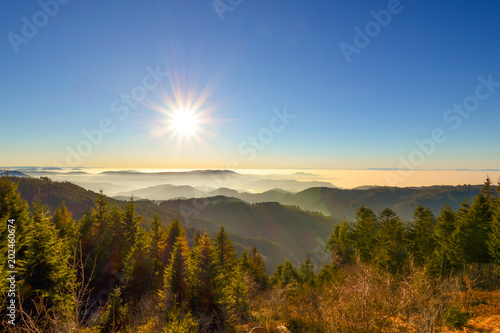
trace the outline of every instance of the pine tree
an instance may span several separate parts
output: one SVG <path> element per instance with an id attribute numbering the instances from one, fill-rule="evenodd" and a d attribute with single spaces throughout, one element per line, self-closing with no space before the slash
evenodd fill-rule
<path id="1" fill-rule="evenodd" d="M 166 231 L 164 239 L 161 242 L 159 246 L 161 267 L 166 267 L 169 263 L 172 254 L 177 238 L 185 233 L 184 229 L 180 225 L 179 219 L 175 218 L 172 222 Z M 160 276 L 163 280 L 163 271 Z"/>
<path id="2" fill-rule="evenodd" d="M 11 271 L 14 269 L 6 267 L 6 265 L 13 262 L 8 262 L 8 250 L 15 251 L 15 270 L 17 270 L 21 279 L 25 268 L 22 264 L 29 244 L 32 232 L 32 220 L 29 215 L 27 203 L 22 199 L 17 191 L 18 184 L 13 183 L 6 175 L 0 178 L 0 257 L 2 270 L 0 268 L 0 291 L 4 291 L 8 281 L 6 279 L 7 275 L 7 271 Z M 13 233 L 15 242 L 10 244 L 9 239 L 13 238 L 8 236 Z M 12 223 L 7 222 L 10 220 Z"/>
<path id="3" fill-rule="evenodd" d="M 67 309 L 71 309 L 71 304 L 72 294 L 69 288 L 69 281 L 71 281 L 73 272 L 68 264 L 70 251 L 65 248 L 66 244 L 61 242 L 56 229 L 49 219 L 47 208 L 35 202 L 33 209 L 33 230 L 30 243 L 26 252 L 25 265 L 30 268 L 26 270 L 22 284 L 31 288 L 30 293 L 26 296 L 30 298 L 37 294 L 47 299 L 49 308 L 57 304 Z"/>
<path id="4" fill-rule="evenodd" d="M 80 223 L 80 231 L 83 256 L 83 259 L 86 264 L 85 271 L 87 275 L 86 279 L 90 278 L 89 273 L 93 272 L 95 277 L 91 282 L 90 287 L 97 291 L 105 287 L 109 288 L 108 281 L 111 277 L 117 273 L 115 265 L 111 264 L 118 259 L 111 255 L 114 253 L 113 242 L 115 227 L 112 212 L 106 197 L 101 191 L 96 200 L 95 207 L 90 213 L 86 212 Z"/>
<path id="5" fill-rule="evenodd" d="M 284 264 L 279 264 L 276 269 L 271 278 L 271 283 L 280 287 L 284 287 L 290 284 L 299 284 L 300 280 L 297 268 L 292 265 L 290 261 L 285 260 Z"/>
<path id="6" fill-rule="evenodd" d="M 435 236 L 437 244 L 435 254 L 436 259 L 440 267 L 441 272 L 447 269 L 450 265 L 450 258 L 452 251 L 452 246 L 451 242 L 452 236 L 456 229 L 456 218 L 455 214 L 449 205 L 445 205 L 441 211 L 440 215 L 437 219 L 436 227 L 434 228 L 435 232 Z"/>
<path id="7" fill-rule="evenodd" d="M 353 227 L 354 227 L 353 233 L 352 235 L 354 248 L 358 253 L 362 262 L 367 262 L 371 261 L 373 254 L 377 241 L 376 236 L 378 228 L 377 220 L 375 215 L 371 209 L 361 206 L 358 211 L 356 215 L 356 222 Z"/>
<path id="8" fill-rule="evenodd" d="M 377 266 L 392 273 L 398 272 L 401 268 L 404 262 L 406 253 L 405 234 L 405 229 L 402 222 L 396 214 L 391 209 L 387 208 L 380 213 L 378 219 L 380 225 L 377 235 L 378 242 L 376 248 L 374 259 Z"/>
<path id="9" fill-rule="evenodd" d="M 480 262 L 484 263 L 492 261 L 488 251 L 488 246 L 487 244 L 492 227 L 492 223 L 493 217 L 491 204 L 488 198 L 480 192 L 475 198 L 470 208 L 467 220 L 466 219 L 467 227 L 467 232 L 468 230 L 466 241 L 463 245 L 467 255 L 467 262 Z"/>
<path id="10" fill-rule="evenodd" d="M 434 237 L 434 227 L 436 223 L 436 220 L 429 208 L 425 208 L 420 204 L 416 209 L 414 215 L 414 221 L 411 226 L 408 235 L 408 251 L 412 254 L 416 264 L 421 266 L 430 261 L 436 245 L 436 241 Z"/>
<path id="11" fill-rule="evenodd" d="M 225 280 L 226 278 L 232 271 L 236 265 L 236 251 L 232 242 L 229 238 L 226 232 L 224 227 L 222 226 L 219 231 L 214 241 L 214 248 L 216 260 L 216 265 L 218 273 L 222 280 Z"/>
<path id="12" fill-rule="evenodd" d="M 332 261 L 337 265 L 341 265 L 351 260 L 353 255 L 353 242 L 352 244 L 353 235 L 351 231 L 349 223 L 345 219 L 341 224 L 335 225 L 334 229 L 325 247 L 325 251 L 331 252 L 332 256 Z"/>
<path id="13" fill-rule="evenodd" d="M 161 252 L 162 251 L 161 247 L 164 241 L 166 230 L 162 226 L 158 216 L 155 215 L 153 219 L 150 232 L 151 244 L 151 251 L 153 263 L 153 274 L 154 276 L 153 289 L 157 290 L 161 286 L 162 280 L 162 272 L 165 268 L 162 261 Z"/>
<path id="14" fill-rule="evenodd" d="M 456 227 L 448 241 L 448 252 L 449 254 L 450 266 L 455 267 L 459 267 L 467 263 L 469 259 L 467 252 L 467 250 L 464 246 L 467 242 L 470 237 L 469 226 L 468 222 L 470 206 L 466 199 L 460 205 L 460 206 L 455 214 Z"/>
<path id="15" fill-rule="evenodd" d="M 495 189 L 489 176 L 488 175 L 481 190 L 481 194 L 486 198 L 488 202 L 492 203 L 496 196 Z"/>
<path id="16" fill-rule="evenodd" d="M 254 281 L 258 284 L 260 289 L 265 289 L 268 284 L 268 276 L 266 272 L 266 266 L 262 256 L 258 251 L 256 247 L 253 247 L 249 254 L 250 268 L 250 274 Z"/>
<path id="17" fill-rule="evenodd" d="M 229 315 L 229 323 L 236 324 L 246 321 L 249 317 L 250 304 L 249 299 L 249 293 L 243 277 L 243 273 L 240 267 L 236 266 L 234 270 L 232 270 L 228 282 L 223 291 L 223 305 Z"/>
<path id="18" fill-rule="evenodd" d="M 487 244 L 488 246 L 489 254 L 495 263 L 500 264 L 500 198 L 497 198 L 496 202 L 493 208 L 493 217 L 491 225 L 491 232 L 490 232 Z"/>
<path id="19" fill-rule="evenodd" d="M 313 263 L 310 257 L 307 257 L 301 265 L 300 269 L 298 271 L 298 276 L 301 283 L 304 283 L 310 285 L 314 285 L 316 276 L 315 271 L 316 266 Z"/>
<path id="20" fill-rule="evenodd" d="M 198 241 L 195 244 L 194 248 L 191 250 L 189 266 L 190 274 L 190 285 L 192 308 L 196 313 L 211 315 L 216 307 L 216 270 L 214 256 L 210 238 L 206 231 L 203 236 L 198 237 Z"/>
<path id="21" fill-rule="evenodd" d="M 125 247 L 123 254 L 126 256 L 130 250 L 131 246 L 135 243 L 136 234 L 138 233 L 139 229 L 142 225 L 142 217 L 137 216 L 135 212 L 135 202 L 132 197 L 125 207 L 125 210 L 123 216 L 121 230 L 123 230 L 123 236 Z"/>
<path id="22" fill-rule="evenodd" d="M 55 211 L 52 220 L 55 226 L 58 231 L 59 238 L 66 241 L 71 249 L 77 244 L 78 229 L 75 221 L 72 217 L 66 206 L 63 204 L 60 208 Z"/>
<path id="23" fill-rule="evenodd" d="M 249 253 L 245 250 L 241 256 L 239 264 L 243 272 L 247 274 L 257 285 L 259 290 L 265 289 L 268 285 L 268 277 L 266 273 L 266 269 L 264 259 L 263 261 L 262 256 L 258 251 L 256 247 L 253 247 Z"/>
<path id="24" fill-rule="evenodd" d="M 185 234 L 183 232 L 177 239 L 173 249 L 169 264 L 165 269 L 164 278 L 164 284 L 162 289 L 159 294 L 161 299 L 168 302 L 170 297 L 172 298 L 174 304 L 183 308 L 189 303 L 189 292 L 188 288 L 189 284 L 189 272 L 188 267 L 189 253 L 189 249 Z"/>
<path id="25" fill-rule="evenodd" d="M 151 254 L 151 247 L 150 240 L 144 229 L 139 228 L 136 235 L 136 241 L 124 262 L 124 280 L 123 295 L 124 299 L 130 303 L 137 303 L 144 296 L 148 296 L 152 289 L 153 285 L 153 257 Z"/>

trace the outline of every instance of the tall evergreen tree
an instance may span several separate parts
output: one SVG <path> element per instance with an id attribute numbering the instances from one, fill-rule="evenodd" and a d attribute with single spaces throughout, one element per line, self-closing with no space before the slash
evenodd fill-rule
<path id="1" fill-rule="evenodd" d="M 482 193 L 479 193 L 475 198 L 470 208 L 466 222 L 467 236 L 463 246 L 466 253 L 468 263 L 469 262 L 490 262 L 491 258 L 488 252 L 488 245 L 487 245 L 490 233 L 491 233 L 493 217 L 491 203 L 489 199 Z"/>
<path id="2" fill-rule="evenodd" d="M 236 258 L 237 256 L 236 251 L 232 242 L 229 238 L 226 231 L 222 225 L 214 241 L 214 248 L 216 260 L 216 264 L 219 276 L 224 280 L 232 271 L 236 264 Z"/>
<path id="3" fill-rule="evenodd" d="M 203 236 L 198 237 L 198 241 L 196 242 L 194 247 L 191 251 L 189 267 L 190 271 L 190 284 L 192 307 L 195 312 L 205 314 L 211 315 L 216 307 L 216 274 L 215 259 L 211 242 L 209 235 L 205 232 Z"/>
<path id="4" fill-rule="evenodd" d="M 488 245 L 489 254 L 495 263 L 500 264 L 500 198 L 498 198 L 493 206 L 493 210 L 491 226 L 491 230 L 489 236 L 487 245 Z"/>
<path id="5" fill-rule="evenodd" d="M 467 263 L 469 259 L 468 252 L 464 245 L 470 237 L 469 226 L 468 222 L 469 216 L 470 205 L 465 199 L 460 205 L 460 206 L 455 214 L 455 223 L 456 227 L 448 241 L 448 249 L 450 264 L 453 267 L 459 267 Z"/>
<path id="6" fill-rule="evenodd" d="M 379 224 L 379 229 L 377 235 L 378 240 L 374 257 L 374 260 L 377 266 L 394 273 L 400 270 L 404 262 L 406 253 L 405 234 L 405 229 L 402 222 L 395 212 L 388 208 L 380 213 L 378 218 Z"/>
<path id="7" fill-rule="evenodd" d="M 159 294 L 161 299 L 167 301 L 171 297 L 174 304 L 183 308 L 189 304 L 189 299 L 190 293 L 188 289 L 189 285 L 189 271 L 188 267 L 189 253 L 189 247 L 186 238 L 185 233 L 182 233 L 177 239 L 173 249 L 169 264 L 165 269 L 164 278 L 164 284 L 162 289 Z"/>
<path id="8" fill-rule="evenodd" d="M 73 272 L 68 264 L 70 251 L 64 246 L 68 246 L 64 242 L 62 243 L 54 226 L 48 216 L 48 209 L 35 201 L 33 209 L 33 229 L 29 246 L 26 252 L 25 262 L 27 267 L 22 284 L 31 288 L 27 298 L 33 297 L 37 294 L 47 299 L 49 308 L 59 303 L 68 310 L 71 309 L 72 292 L 69 287 L 69 281 L 71 281 Z"/>
<path id="9" fill-rule="evenodd" d="M 297 268 L 292 265 L 290 261 L 285 260 L 284 264 L 279 264 L 276 269 L 271 278 L 271 283 L 282 287 L 286 286 L 290 284 L 298 284 L 300 281 L 299 274 Z"/>
<path id="10" fill-rule="evenodd" d="M 436 246 L 436 241 L 434 237 L 434 227 L 436 223 L 436 219 L 428 207 L 424 208 L 421 204 L 416 209 L 414 215 L 414 221 L 411 226 L 408 235 L 408 251 L 412 254 L 416 264 L 419 265 L 424 265 L 425 263 L 429 262 Z"/>
<path id="11" fill-rule="evenodd" d="M 335 225 L 334 229 L 325 247 L 325 251 L 331 252 L 333 262 L 338 265 L 342 264 L 349 261 L 352 257 L 353 253 L 353 246 L 352 242 L 353 236 L 352 232 L 351 232 L 349 223 L 345 219 L 341 224 Z"/>
<path id="12" fill-rule="evenodd" d="M 243 272 L 247 274 L 257 285 L 259 290 L 265 289 L 268 284 L 268 277 L 266 273 L 266 269 L 264 259 L 263 261 L 262 256 L 254 246 L 250 252 L 244 251 L 240 260 L 240 266 Z"/>
<path id="13" fill-rule="evenodd" d="M 63 204 L 60 208 L 55 211 L 52 220 L 55 226 L 58 231 L 59 238 L 66 241 L 72 249 L 76 245 L 77 241 L 78 233 L 78 229 L 75 221 L 72 217 L 66 206 Z"/>
<path id="14" fill-rule="evenodd" d="M 452 245 L 451 241 L 453 234 L 457 228 L 456 223 L 457 225 L 455 214 L 449 205 L 445 205 L 441 212 L 434 229 L 437 244 L 435 252 L 435 256 L 440 269 L 441 273 L 445 270 L 450 267 L 450 258 L 452 254 Z"/>
<path id="15" fill-rule="evenodd" d="M 229 316 L 229 322 L 233 324 L 238 324 L 247 320 L 249 316 L 250 305 L 249 298 L 249 293 L 243 277 L 243 273 L 240 267 L 236 266 L 231 272 L 228 284 L 224 287 L 223 292 L 224 297 L 223 300 L 223 305 Z"/>
<path id="16" fill-rule="evenodd" d="M 165 234 L 165 238 L 161 242 L 159 248 L 161 259 L 161 266 L 166 267 L 169 263 L 177 238 L 185 233 L 184 229 L 180 225 L 179 219 L 175 218 L 171 223 L 168 228 Z"/>
<path id="17" fill-rule="evenodd" d="M 298 276 L 300 280 L 301 283 L 312 285 L 315 283 L 316 274 L 315 273 L 315 269 L 316 267 L 312 261 L 310 257 L 306 257 L 299 270 L 298 271 Z"/>
<path id="18" fill-rule="evenodd" d="M 161 287 L 162 279 L 162 272 L 165 268 L 165 265 L 163 265 L 162 256 L 162 250 L 161 248 L 165 239 L 166 229 L 162 227 L 161 221 L 159 220 L 158 216 L 155 215 L 152 222 L 150 231 L 151 247 L 151 252 L 153 263 L 153 273 L 154 277 L 153 288 L 155 290 Z"/>
<path id="19" fill-rule="evenodd" d="M 488 175 L 481 190 L 482 195 L 491 203 L 492 203 L 496 196 L 495 189 L 489 176 Z"/>
<path id="20" fill-rule="evenodd" d="M 377 241 L 376 237 L 378 229 L 378 225 L 376 217 L 372 210 L 361 205 L 356 215 L 356 222 L 353 227 L 354 229 L 352 235 L 354 248 L 360 256 L 361 261 L 365 262 L 369 262 L 373 257 L 374 251 Z"/>
<path id="21" fill-rule="evenodd" d="M 144 296 L 149 296 L 153 286 L 153 257 L 151 251 L 151 246 L 150 239 L 143 228 L 139 228 L 136 235 L 136 241 L 124 262 L 124 284 L 123 293 L 124 299 L 131 303 L 136 303 Z"/>
<path id="22" fill-rule="evenodd" d="M 121 230 L 123 230 L 124 243 L 126 247 L 123 255 L 128 255 L 128 253 L 133 244 L 135 244 L 135 239 L 137 234 L 139 230 L 142 225 L 142 217 L 136 215 L 135 210 L 136 204 L 132 197 L 131 200 L 126 204 L 124 212 L 122 222 Z"/>
<path id="23" fill-rule="evenodd" d="M 16 258 L 15 268 L 18 272 L 21 279 L 25 268 L 22 263 L 25 258 L 26 251 L 30 242 L 32 231 L 32 220 L 29 215 L 27 203 L 21 197 L 17 190 L 18 184 L 14 183 L 5 175 L 0 178 L 0 258 L 1 262 L 0 277 L 0 291 L 4 291 L 8 281 L 6 280 L 7 272 L 14 269 L 6 266 L 9 264 L 7 255 L 9 249 L 15 251 L 15 260 Z M 13 234 L 15 242 L 9 243 L 9 234 Z M 10 248 L 8 244 L 13 244 Z M 11 219 L 12 223 L 7 222 Z"/>

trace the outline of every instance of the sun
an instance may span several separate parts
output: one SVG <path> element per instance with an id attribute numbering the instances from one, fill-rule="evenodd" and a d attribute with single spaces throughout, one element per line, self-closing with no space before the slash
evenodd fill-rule
<path id="1" fill-rule="evenodd" d="M 191 137 L 195 135 L 198 131 L 198 122 L 199 120 L 197 116 L 194 112 L 195 111 L 182 109 L 176 111 L 170 115 L 170 121 L 169 121 L 171 129 L 178 135 L 184 137 Z"/>

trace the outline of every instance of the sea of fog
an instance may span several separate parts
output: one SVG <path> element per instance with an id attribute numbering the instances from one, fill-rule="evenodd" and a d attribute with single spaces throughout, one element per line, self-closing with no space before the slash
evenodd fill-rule
<path id="1" fill-rule="evenodd" d="M 101 168 L 75 168 L 61 169 L 38 167 L 9 167 L 8 170 L 16 170 L 33 177 L 47 176 L 56 181 L 69 181 L 91 190 L 103 188 L 108 194 L 113 195 L 121 191 L 137 189 L 156 185 L 169 184 L 178 186 L 186 185 L 198 187 L 205 185 L 212 188 L 223 187 L 235 189 L 239 191 L 260 192 L 275 188 L 296 192 L 309 187 L 320 186 L 329 186 L 350 189 L 365 186 L 383 186 L 414 187 L 440 185 L 447 185 L 482 184 L 488 175 L 495 184 L 500 177 L 500 170 L 355 170 L 286 169 L 246 169 L 230 170 L 235 172 L 238 177 L 233 177 L 231 181 L 211 182 L 207 185 L 206 178 L 185 177 L 185 173 L 194 172 L 201 169 L 141 169 L 137 170 Z M 161 173 L 170 173 L 168 178 Z"/>

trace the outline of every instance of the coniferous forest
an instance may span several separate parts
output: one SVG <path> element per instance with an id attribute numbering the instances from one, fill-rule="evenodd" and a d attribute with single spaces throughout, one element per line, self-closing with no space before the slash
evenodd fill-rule
<path id="1" fill-rule="evenodd" d="M 271 275 L 267 273 L 265 259 L 255 247 L 238 254 L 224 226 L 216 234 L 200 229 L 189 233 L 177 218 L 169 219 L 158 215 L 147 221 L 136 212 L 136 202 L 132 199 L 120 208 L 101 192 L 78 221 L 64 204 L 52 212 L 40 198 L 28 203 L 21 198 L 15 178 L 2 177 L 0 181 L 0 223 L 2 318 L 7 318 L 11 287 L 9 271 L 16 270 L 16 326 L 2 322 L 4 331 L 23 332 L 437 332 L 481 328 L 480 317 L 489 318 L 492 325 L 500 320 L 500 313 L 483 311 L 500 306 L 500 190 L 488 178 L 472 202 L 464 201 L 457 210 L 445 205 L 437 216 L 427 207 L 420 205 L 415 210 L 412 222 L 406 223 L 390 208 L 375 212 L 368 207 L 360 206 L 354 220 L 336 223 L 324 251 L 331 254 L 331 262 L 318 268 L 310 257 L 297 266 L 285 259 Z M 15 265 L 7 267 L 9 249 L 15 251 Z"/>

